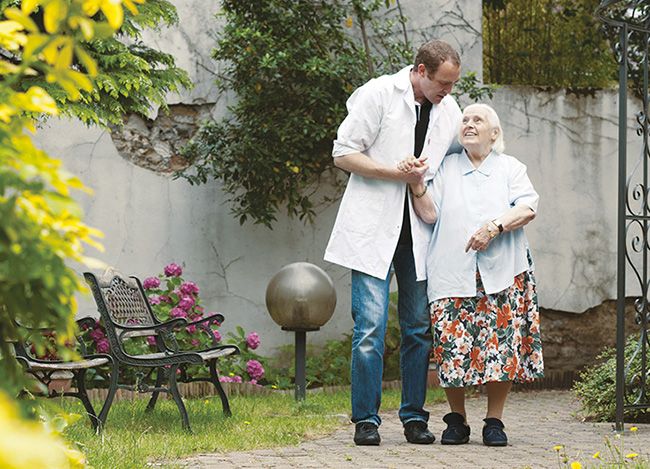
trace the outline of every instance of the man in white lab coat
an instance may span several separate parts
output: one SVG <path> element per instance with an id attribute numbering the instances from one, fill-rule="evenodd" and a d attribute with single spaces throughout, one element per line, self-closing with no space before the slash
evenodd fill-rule
<path id="1" fill-rule="evenodd" d="M 435 440 L 427 425 L 429 415 L 424 406 L 431 339 L 429 314 L 427 308 L 425 258 L 433 227 L 421 221 L 414 211 L 411 198 L 429 196 L 424 192 L 415 195 L 407 190 L 407 183 L 430 180 L 458 134 L 462 114 L 457 103 L 449 93 L 460 76 L 460 56 L 450 45 L 435 39 L 425 44 L 418 50 L 414 64 L 394 74 L 373 79 L 355 91 L 347 102 L 348 115 L 339 127 L 333 150 L 334 164 L 351 174 L 325 254 L 326 260 L 351 269 L 352 313 L 354 324 L 352 348 L 352 421 L 356 424 L 354 440 L 357 445 L 377 445 L 381 442 L 378 430 L 381 420 L 378 414 L 381 400 L 384 342 L 388 314 L 390 269 L 392 263 L 398 284 L 398 311 L 401 334 L 400 365 L 402 381 L 402 400 L 399 412 L 406 438 L 410 443 L 429 444 Z M 398 169 L 397 162 L 412 156 L 419 158 L 407 173 Z"/>

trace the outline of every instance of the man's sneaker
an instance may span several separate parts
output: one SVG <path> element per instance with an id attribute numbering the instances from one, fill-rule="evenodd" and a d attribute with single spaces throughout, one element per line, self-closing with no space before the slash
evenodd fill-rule
<path id="1" fill-rule="evenodd" d="M 373 423 L 369 422 L 361 422 L 356 424 L 355 428 L 354 443 L 357 445 L 370 445 L 375 446 L 380 444 L 380 436 L 378 430 L 378 426 Z"/>
<path id="2" fill-rule="evenodd" d="M 427 423 L 423 421 L 416 420 L 408 422 L 404 425 L 404 434 L 408 442 L 416 444 L 430 444 L 435 441 L 435 437 L 428 429 Z"/>
<path id="3" fill-rule="evenodd" d="M 494 418 L 485 418 L 484 420 L 485 424 L 482 431 L 483 439 L 483 443 L 487 446 L 507 446 L 507 436 L 503 430 L 504 425 L 500 419 Z"/>
<path id="4" fill-rule="evenodd" d="M 456 445 L 468 443 L 470 435 L 470 427 L 465 424 L 465 418 L 460 413 L 452 412 L 447 414 L 443 417 L 443 421 L 447 424 L 447 428 L 443 431 L 441 439 L 441 444 L 446 445 Z"/>

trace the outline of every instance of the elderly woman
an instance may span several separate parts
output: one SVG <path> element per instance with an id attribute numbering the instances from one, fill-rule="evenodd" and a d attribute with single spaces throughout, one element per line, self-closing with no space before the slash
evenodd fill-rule
<path id="1" fill-rule="evenodd" d="M 472 104 L 464 110 L 459 139 L 465 151 L 445 157 L 432 183 L 422 181 L 411 186 L 416 213 L 425 221 L 435 225 L 427 257 L 428 292 L 434 340 L 433 354 L 451 411 L 443 419 L 447 426 L 442 435 L 441 444 L 463 444 L 469 442 L 470 428 L 467 424 L 464 387 L 485 383 L 488 395 L 487 412 L 482 434 L 484 444 L 490 446 L 506 446 L 507 439 L 501 419 L 507 395 L 513 382 L 523 382 L 544 376 L 536 290 L 532 263 L 523 227 L 534 219 L 539 199 L 527 175 L 525 166 L 515 158 L 505 154 L 502 131 L 496 111 L 484 104 Z M 407 171 L 421 163 L 411 158 L 400 163 L 400 169 Z"/>

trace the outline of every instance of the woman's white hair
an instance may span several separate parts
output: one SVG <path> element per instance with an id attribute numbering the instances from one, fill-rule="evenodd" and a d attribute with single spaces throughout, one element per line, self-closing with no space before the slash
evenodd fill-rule
<path id="1" fill-rule="evenodd" d="M 505 149 L 505 145 L 503 135 L 503 131 L 500 122 L 499 118 L 495 110 L 490 106 L 486 104 L 480 103 L 475 103 L 467 106 L 464 111 L 475 109 L 480 109 L 486 112 L 488 122 L 491 128 L 492 129 L 496 129 L 498 131 L 497 136 L 495 140 L 492 145 L 493 150 L 498 153 L 502 153 Z"/>

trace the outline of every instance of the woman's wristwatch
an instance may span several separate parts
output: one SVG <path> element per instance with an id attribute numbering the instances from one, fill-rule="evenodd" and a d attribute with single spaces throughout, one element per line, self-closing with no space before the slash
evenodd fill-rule
<path id="1" fill-rule="evenodd" d="M 493 239 L 501 233 L 503 232 L 503 226 L 499 220 L 497 219 L 490 221 L 487 225 L 487 230 L 491 241 L 492 238 Z"/>

